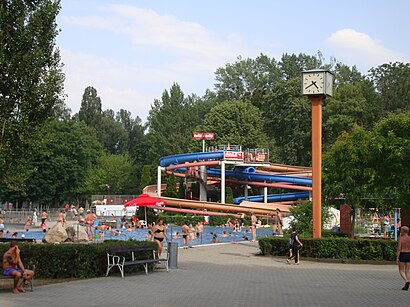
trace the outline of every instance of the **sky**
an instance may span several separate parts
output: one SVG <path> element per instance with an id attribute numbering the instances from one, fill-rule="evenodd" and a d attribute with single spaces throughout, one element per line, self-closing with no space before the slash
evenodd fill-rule
<path id="1" fill-rule="evenodd" d="M 117 112 L 121 109 L 129 110 L 133 117 L 139 116 L 145 122 L 154 99 L 160 99 L 164 90 L 169 90 L 173 83 L 178 83 L 185 95 L 203 96 L 207 89 L 214 90 L 216 69 L 236 61 L 238 57 L 254 59 L 262 53 L 279 61 L 283 53 L 315 55 L 320 50 L 328 63 L 332 57 L 349 66 L 355 65 L 365 75 L 370 68 L 391 62 L 410 62 L 410 42 L 408 38 L 410 29 L 410 0 L 346 0 L 342 1 L 320 0 L 158 0 L 61 0 L 62 7 L 57 19 L 60 31 L 56 43 L 60 50 L 65 76 L 66 105 L 76 114 L 79 110 L 84 89 L 89 86 L 96 88 L 104 110 L 111 109 Z"/>

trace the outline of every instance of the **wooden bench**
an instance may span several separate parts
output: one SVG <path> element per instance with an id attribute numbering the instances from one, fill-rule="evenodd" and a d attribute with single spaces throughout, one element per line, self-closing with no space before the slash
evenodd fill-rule
<path id="1" fill-rule="evenodd" d="M 152 245 L 137 245 L 135 246 L 129 246 L 111 247 L 107 249 L 107 269 L 106 276 L 108 276 L 109 272 L 113 267 L 117 266 L 121 273 L 123 279 L 124 277 L 124 266 L 142 264 L 144 267 L 146 275 L 148 275 L 148 264 L 152 263 L 156 264 L 157 263 L 164 262 L 166 265 L 166 270 L 169 271 L 168 255 L 167 253 L 167 258 L 162 259 L 156 258 L 156 247 Z M 138 259 L 134 256 L 136 252 L 146 252 L 148 251 L 152 252 L 154 258 L 144 259 Z M 125 253 L 131 253 L 131 259 L 126 259 L 126 257 L 120 255 Z"/>
<path id="2" fill-rule="evenodd" d="M 35 239 L 17 238 L 0 238 L 0 242 L 3 243 L 12 242 L 10 241 L 25 242 L 31 242 L 29 243 L 36 242 L 36 240 Z M 12 280 L 15 279 L 11 276 L 4 276 L 3 273 L 3 269 L 1 264 L 0 271 L 0 280 L 6 279 L 10 279 Z M 33 282 L 34 276 L 29 282 L 30 291 L 32 292 L 33 290 Z M 33 266 L 32 270 L 35 272 L 35 266 Z M 27 267 L 27 269 L 32 269 L 29 267 Z M 2 254 L 1 257 L 3 256 Z"/>
<path id="3" fill-rule="evenodd" d="M 35 239 L 31 238 L 0 238 L 0 243 L 5 243 L 13 241 L 20 242 L 26 242 L 35 243 L 36 241 Z"/>

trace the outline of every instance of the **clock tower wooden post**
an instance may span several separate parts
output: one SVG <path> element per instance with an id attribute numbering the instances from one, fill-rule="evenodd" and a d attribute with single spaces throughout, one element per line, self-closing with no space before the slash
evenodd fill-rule
<path id="1" fill-rule="evenodd" d="M 313 238 L 321 238 L 322 222 L 322 217 L 321 213 L 322 203 L 321 193 L 322 189 L 322 106 L 325 96 L 332 97 L 333 76 L 330 72 L 316 69 L 302 72 L 302 95 L 306 96 L 311 100 L 312 108 L 312 206 L 313 228 Z"/>

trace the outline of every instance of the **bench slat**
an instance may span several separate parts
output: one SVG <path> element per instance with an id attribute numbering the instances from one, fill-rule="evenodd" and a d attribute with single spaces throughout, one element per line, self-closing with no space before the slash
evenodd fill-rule
<path id="1" fill-rule="evenodd" d="M 141 251 L 151 251 L 156 250 L 156 248 L 155 246 L 143 245 L 141 246 L 130 246 L 114 247 L 110 247 L 107 249 L 109 253 L 120 253 L 124 252 Z"/>

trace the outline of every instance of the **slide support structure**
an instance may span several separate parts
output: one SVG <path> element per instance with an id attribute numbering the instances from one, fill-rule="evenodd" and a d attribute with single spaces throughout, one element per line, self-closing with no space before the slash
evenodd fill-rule
<path id="1" fill-rule="evenodd" d="M 226 182 L 225 177 L 225 162 L 223 159 L 221 162 L 221 203 L 224 204 L 225 204 L 225 186 Z"/>
<path id="2" fill-rule="evenodd" d="M 158 197 L 161 197 L 161 179 L 162 167 L 160 166 L 158 166 L 157 171 L 157 191 Z"/>

